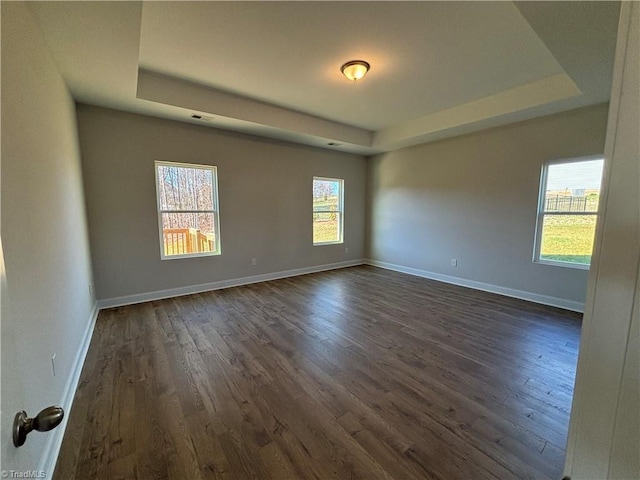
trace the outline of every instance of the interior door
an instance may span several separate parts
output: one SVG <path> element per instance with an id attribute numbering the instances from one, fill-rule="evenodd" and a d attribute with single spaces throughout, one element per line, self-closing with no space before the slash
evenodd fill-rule
<path id="1" fill-rule="evenodd" d="M 30 450 L 28 444 L 20 448 L 14 448 L 12 437 L 12 427 L 15 414 L 19 411 L 24 409 L 25 391 L 18 363 L 14 327 L 12 322 L 1 234 L 0 237 L 0 331 L 1 335 L 0 352 L 1 361 L 0 412 L 0 438 L 1 468 L 0 477 L 5 478 L 20 478 L 20 473 L 33 470 L 36 468 L 30 460 Z M 50 478 L 44 472 L 34 472 L 30 476 L 21 478 Z"/>

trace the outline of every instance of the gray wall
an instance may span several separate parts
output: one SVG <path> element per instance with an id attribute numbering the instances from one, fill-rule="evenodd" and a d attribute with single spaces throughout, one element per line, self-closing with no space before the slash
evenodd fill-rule
<path id="1" fill-rule="evenodd" d="M 11 443 L 11 423 L 13 414 L 23 408 L 31 415 L 51 404 L 63 404 L 63 397 L 74 389 L 69 384 L 85 332 L 90 324 L 95 303 L 88 293 L 92 282 L 80 160 L 77 135 L 75 105 L 26 5 L 22 3 L 2 2 L 2 80 L 1 127 L 2 131 L 1 228 L 5 259 L 7 288 L 2 297 L 2 469 L 37 469 L 55 437 L 61 439 L 61 427 L 46 435 L 33 433 L 23 448 L 15 449 Z M 57 371 L 53 377 L 51 358 L 56 353 Z M 20 371 L 10 370 L 13 365 Z"/>
<path id="2" fill-rule="evenodd" d="M 373 157 L 368 164 L 368 257 L 373 260 L 418 270 L 581 303 L 585 300 L 587 271 L 532 263 L 532 259 L 541 166 L 545 161 L 603 153 L 607 116 L 607 105 L 599 105 L 451 139 L 399 150 Z M 450 266 L 451 258 L 459 260 L 457 269 Z"/>
<path id="3" fill-rule="evenodd" d="M 315 266 L 360 259 L 364 257 L 364 234 L 366 162 L 364 157 L 276 142 L 214 129 L 83 105 L 78 105 L 78 117 L 93 263 L 98 299 L 105 300 Z M 160 260 L 154 169 L 154 160 L 216 165 L 218 173 L 222 255 L 184 259 Z M 312 179 L 314 175 L 345 179 L 345 241 L 344 245 L 312 246 Z M 257 266 L 250 265 L 252 257 L 257 258 Z"/>

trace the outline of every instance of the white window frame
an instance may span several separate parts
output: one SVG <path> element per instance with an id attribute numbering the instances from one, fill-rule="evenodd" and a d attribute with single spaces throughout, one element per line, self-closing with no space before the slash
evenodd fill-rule
<path id="1" fill-rule="evenodd" d="M 538 203 L 533 258 L 534 263 L 584 270 L 590 270 L 590 265 L 579 264 L 575 263 L 558 261 L 543 259 L 540 256 L 543 228 L 543 224 L 545 215 L 593 215 L 597 217 L 600 213 L 600 205 L 598 205 L 598 210 L 594 212 L 545 212 L 544 209 L 546 201 L 546 191 L 548 172 L 549 166 L 561 164 L 576 163 L 597 160 L 604 160 L 604 155 L 593 155 L 591 156 L 577 157 L 573 158 L 552 160 L 544 163 L 541 170 L 541 176 Z"/>
<path id="2" fill-rule="evenodd" d="M 221 255 L 221 242 L 218 197 L 218 181 L 217 166 L 202 164 L 194 164 L 166 161 L 155 161 L 154 166 L 156 189 L 156 195 L 158 219 L 159 240 L 161 260 L 170 260 Z M 160 188 L 158 170 L 158 166 L 163 166 L 207 170 L 212 171 L 212 200 L 213 210 L 162 210 L 160 192 Z M 164 248 L 164 240 L 162 216 L 163 213 L 214 213 L 214 230 L 216 250 L 209 252 L 201 252 L 173 255 L 165 255 Z"/>
<path id="3" fill-rule="evenodd" d="M 340 222 L 339 223 L 339 240 L 327 242 L 317 242 L 313 241 L 313 229 L 312 232 L 312 236 L 313 246 L 317 246 L 341 244 L 344 244 L 344 179 L 326 177 L 314 176 L 312 180 L 312 192 L 313 190 L 313 182 L 317 180 L 324 181 L 339 182 L 339 211 L 329 213 L 339 213 Z M 312 201 L 312 215 L 319 212 L 313 211 L 313 198 Z M 313 220 L 312 222 L 312 230 L 313 228 Z"/>

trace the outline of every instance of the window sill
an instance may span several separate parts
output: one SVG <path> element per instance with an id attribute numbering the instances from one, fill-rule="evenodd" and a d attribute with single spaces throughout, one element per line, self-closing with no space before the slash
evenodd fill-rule
<path id="1" fill-rule="evenodd" d="M 553 266 L 582 270 L 590 270 L 590 265 L 559 261 L 547 260 L 535 259 L 537 260 L 533 260 L 533 263 L 537 264 Z"/>
<path id="2" fill-rule="evenodd" d="M 160 260 L 171 260 L 191 258 L 205 257 L 216 256 L 220 256 L 222 252 L 218 251 L 219 252 L 204 252 L 187 254 L 183 254 L 166 256 L 162 255 Z"/>

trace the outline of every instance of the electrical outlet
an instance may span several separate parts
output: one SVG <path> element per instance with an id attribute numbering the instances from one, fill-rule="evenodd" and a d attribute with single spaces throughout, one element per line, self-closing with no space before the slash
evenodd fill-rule
<path id="1" fill-rule="evenodd" d="M 451 267 L 457 267 L 457 259 L 451 259 Z"/>
<path id="2" fill-rule="evenodd" d="M 53 354 L 53 355 L 51 359 L 52 368 L 52 372 L 54 377 L 56 376 L 56 354 Z"/>
<path id="3" fill-rule="evenodd" d="M 92 286 L 91 284 L 88 286 L 90 299 L 93 300 L 95 295 L 94 290 L 93 284 Z"/>
<path id="4" fill-rule="evenodd" d="M 348 247 L 345 247 L 345 253 L 348 253 L 349 249 Z"/>
<path id="5" fill-rule="evenodd" d="M 257 259 L 256 258 L 252 258 L 251 261 L 251 263 L 254 267 L 257 263 Z"/>

